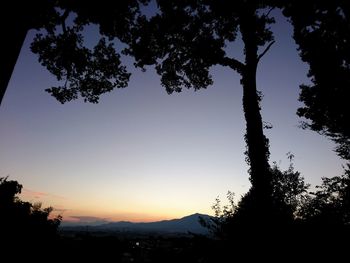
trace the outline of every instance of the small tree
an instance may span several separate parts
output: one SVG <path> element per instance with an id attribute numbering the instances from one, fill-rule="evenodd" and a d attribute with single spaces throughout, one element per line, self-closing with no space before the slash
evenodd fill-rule
<path id="1" fill-rule="evenodd" d="M 290 153 L 286 153 L 290 161 L 290 164 L 287 170 L 282 171 L 276 163 L 272 166 L 272 170 L 273 198 L 275 202 L 277 207 L 281 208 L 281 214 L 284 215 L 286 220 L 290 221 L 294 219 L 299 217 L 299 213 L 303 205 L 309 197 L 308 190 L 310 184 L 305 183 L 304 178 L 300 174 L 300 172 L 294 170 L 293 159 L 294 155 Z"/>
<path id="2" fill-rule="evenodd" d="M 16 242 L 33 241 L 46 242 L 54 240 L 57 236 L 57 230 L 62 218 L 61 215 L 50 219 L 49 217 L 53 209 L 52 207 L 42 208 L 40 203 L 33 204 L 29 202 L 22 201 L 18 196 L 21 192 L 23 186 L 16 181 L 8 180 L 6 176 L 5 178 L 0 178 L 0 239 L 7 242 L 10 240 Z"/>
<path id="3" fill-rule="evenodd" d="M 310 185 L 305 183 L 303 178 L 298 171 L 295 171 L 292 161 L 293 155 L 288 152 L 288 156 L 291 162 L 287 170 L 282 171 L 275 162 L 271 169 L 272 179 L 272 197 L 276 211 L 276 215 L 269 220 L 274 220 L 267 223 L 269 225 L 278 226 L 289 226 L 293 223 L 295 219 L 300 219 L 305 208 L 305 204 L 308 203 L 311 198 L 307 191 Z M 202 225 L 208 228 L 216 237 L 223 238 L 232 238 L 242 231 L 242 227 L 249 224 L 250 219 L 251 221 L 252 206 L 258 203 L 252 199 L 257 198 L 251 190 L 243 196 L 237 204 L 234 202 L 234 193 L 229 191 L 227 194 L 228 205 L 222 206 L 220 198 L 216 198 L 214 203 L 212 206 L 215 216 L 209 221 L 201 220 Z"/>
<path id="4" fill-rule="evenodd" d="M 228 232 L 226 228 L 228 223 L 234 216 L 236 212 L 237 207 L 236 203 L 234 199 L 235 193 L 228 191 L 226 196 L 228 201 L 228 205 L 221 206 L 221 201 L 219 197 L 216 198 L 214 203 L 211 208 L 214 212 L 214 217 L 207 219 L 200 217 L 200 224 L 208 229 L 211 234 L 215 237 L 220 238 L 226 238 Z"/>
<path id="5" fill-rule="evenodd" d="M 333 225 L 343 226 L 346 225 L 350 226 L 350 167 L 348 166 L 343 175 L 330 178 L 322 178 L 322 182 L 321 186 L 316 186 L 317 191 L 311 193 L 311 197 L 307 201 L 300 211 L 300 215 L 305 222 L 310 224 Z"/>

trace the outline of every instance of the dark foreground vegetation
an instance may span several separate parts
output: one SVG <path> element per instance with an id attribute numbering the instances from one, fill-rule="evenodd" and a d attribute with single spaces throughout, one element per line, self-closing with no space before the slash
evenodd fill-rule
<path id="1" fill-rule="evenodd" d="M 96 258 L 106 263 L 109 258 L 116 262 L 237 262 L 256 262 L 258 256 L 258 261 L 287 259 L 297 261 L 302 259 L 314 261 L 319 258 L 336 260 L 347 258 L 349 243 L 348 239 L 350 232 L 348 227 L 330 227 L 294 225 L 289 227 L 263 228 L 251 228 L 245 227 L 237 228 L 234 235 L 229 239 L 221 239 L 203 236 L 165 235 L 140 235 L 136 233 L 86 233 L 78 232 L 69 237 L 62 235 L 60 243 L 60 255 L 69 255 L 79 261 Z"/>
<path id="2" fill-rule="evenodd" d="M 324 179 L 322 184 L 315 193 L 306 192 L 308 187 L 292 166 L 286 171 L 280 171 L 276 166 L 273 171 L 276 180 L 274 186 L 276 207 L 280 208 L 280 213 L 274 216 L 279 220 L 266 221 L 263 214 L 258 218 L 251 218 L 249 214 L 249 191 L 236 205 L 233 199 L 233 193 L 228 193 L 229 206 L 221 207 L 219 198 L 213 206 L 216 216 L 211 219 L 203 219 L 201 223 L 209 228 L 210 235 L 146 232 L 104 231 L 76 230 L 59 228 L 61 217 L 49 218 L 52 208 L 43 208 L 39 205 L 21 201 L 18 197 L 22 187 L 18 182 L 2 178 L 0 182 L 0 201 L 2 257 L 12 259 L 8 262 L 35 260 L 35 262 L 47 261 L 47 257 L 37 255 L 49 255 L 60 262 L 73 261 L 81 262 L 93 260 L 97 262 L 218 262 L 249 260 L 278 260 L 282 258 L 295 261 L 301 258 L 313 261 L 319 258 L 334 260 L 347 258 L 348 248 L 350 244 L 349 203 L 350 183 L 348 170 L 343 176 Z M 285 191 L 282 196 L 280 191 Z"/>

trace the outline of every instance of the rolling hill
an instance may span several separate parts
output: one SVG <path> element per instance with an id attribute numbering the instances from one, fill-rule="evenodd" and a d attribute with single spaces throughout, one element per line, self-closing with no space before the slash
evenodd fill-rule
<path id="1" fill-rule="evenodd" d="M 143 232 L 153 232 L 176 233 L 184 233 L 207 234 L 208 230 L 199 223 L 199 218 L 209 219 L 211 217 L 208 215 L 200 214 L 196 213 L 179 219 L 166 220 L 154 222 L 141 223 L 137 223 L 125 221 L 103 223 L 98 225 L 94 225 L 81 223 L 78 225 L 74 225 L 67 223 L 63 224 L 61 228 L 65 230 L 75 230 L 86 229 L 87 226 L 90 231 L 104 231 Z"/>

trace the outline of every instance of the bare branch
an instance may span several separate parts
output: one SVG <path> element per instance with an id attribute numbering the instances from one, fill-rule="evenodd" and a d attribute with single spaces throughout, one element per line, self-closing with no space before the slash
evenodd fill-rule
<path id="1" fill-rule="evenodd" d="M 269 44 L 262 53 L 258 56 L 257 60 L 259 61 L 268 51 L 275 42 L 276 41 L 273 41 L 269 43 Z"/>
<path id="2" fill-rule="evenodd" d="M 266 17 L 268 17 L 271 11 L 275 9 L 274 7 L 271 7 L 267 13 L 263 15 Z"/>
<path id="3" fill-rule="evenodd" d="M 219 59 L 218 64 L 224 66 L 228 66 L 239 73 L 242 73 L 245 66 L 245 64 L 236 59 L 227 57 L 221 57 L 223 58 Z"/>
<path id="4" fill-rule="evenodd" d="M 67 8 L 67 11 L 66 9 L 64 13 L 60 18 L 63 32 L 66 33 L 67 29 L 66 28 L 66 24 L 65 22 L 69 15 L 70 12 Z"/>

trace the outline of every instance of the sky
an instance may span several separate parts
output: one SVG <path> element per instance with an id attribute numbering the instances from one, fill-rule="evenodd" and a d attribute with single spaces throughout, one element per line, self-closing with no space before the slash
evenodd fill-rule
<path id="1" fill-rule="evenodd" d="M 220 66 L 212 67 L 214 85 L 199 91 L 185 90 L 181 93 L 169 95 L 161 85 L 159 77 L 151 67 L 145 72 L 131 68 L 132 60 L 124 59 L 133 74 L 127 88 L 116 90 L 102 96 L 99 104 L 89 104 L 79 100 L 62 105 L 43 90 L 58 84 L 53 76 L 38 63 L 36 55 L 31 53 L 29 47 L 35 32 L 30 30 L 24 44 L 0 109 L 0 177 L 8 176 L 12 180 L 16 180 L 25 187 L 20 198 L 33 202 L 42 202 L 44 206 L 51 206 L 67 221 L 91 221 L 100 220 L 113 221 L 126 220 L 139 222 L 178 218 L 195 213 L 213 214 L 211 206 L 218 195 L 224 202 L 227 190 L 234 191 L 238 200 L 250 187 L 244 153 L 245 145 L 243 138 L 245 129 L 242 106 L 242 88 L 239 82 L 239 75 L 231 70 Z M 284 169 L 290 165 L 286 152 L 294 153 L 294 166 L 313 187 L 321 182 L 321 177 L 330 177 L 342 174 L 342 162 L 333 151 L 334 144 L 317 133 L 299 128 L 301 119 L 295 114 L 298 107 L 302 105 L 298 100 L 299 84 L 310 82 L 306 77 L 308 66 L 300 61 L 291 34 L 291 27 L 277 12 L 278 20 L 272 27 L 276 42 L 264 57 L 259 65 L 257 76 L 258 89 L 263 92 L 262 111 L 263 120 L 273 124 L 273 129 L 264 131 L 270 140 L 271 164 L 274 160 Z M 229 49 L 228 53 L 243 53 L 239 44 Z"/>

